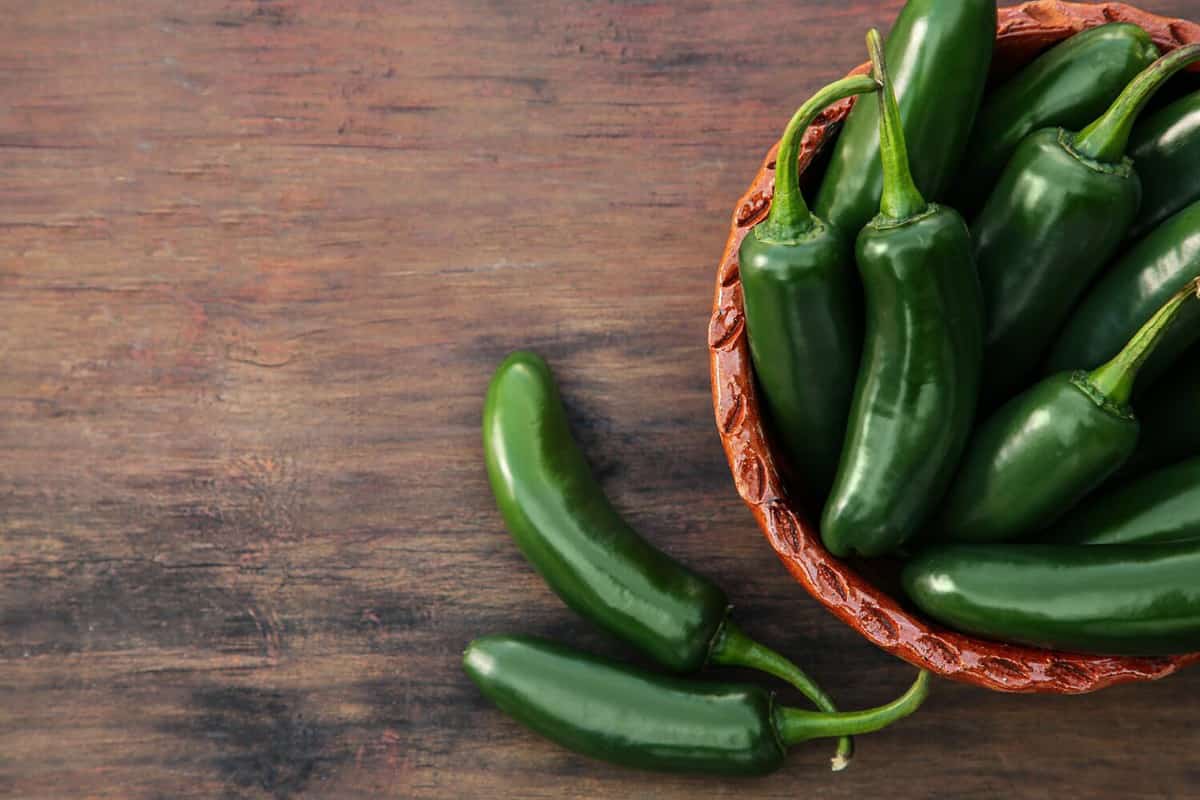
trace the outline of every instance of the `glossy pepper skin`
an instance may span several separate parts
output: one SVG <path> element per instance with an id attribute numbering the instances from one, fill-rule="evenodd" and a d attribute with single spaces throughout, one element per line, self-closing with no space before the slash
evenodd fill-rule
<path id="1" fill-rule="evenodd" d="M 1196 165 L 1200 163 L 1200 90 L 1178 100 L 1145 119 L 1135 127 L 1130 143 L 1130 152 L 1142 181 L 1143 195 L 1138 215 L 1129 232 L 1130 238 L 1139 238 L 1188 205 L 1200 200 L 1200 181 L 1196 174 Z"/>
<path id="2" fill-rule="evenodd" d="M 1098 486 L 1129 457 L 1137 443 L 1139 423 L 1129 410 L 1105 401 L 1090 384 L 1086 372 L 1053 374 L 1008 402 L 987 419 L 975 433 L 949 493 L 936 528 L 942 537 L 963 541 L 984 542 L 1011 539 L 1042 530 Z"/>
<path id="3" fill-rule="evenodd" d="M 917 185 L 924 195 L 937 200 L 948 186 L 962 158 L 973 121 L 983 96 L 996 33 L 996 3 L 992 0 L 909 0 L 900 12 L 888 38 L 886 54 L 899 104 Z M 818 215 L 844 231 L 856 233 L 878 213 L 883 183 L 877 109 L 875 103 L 857 102 L 837 140 L 814 207 Z"/>
<path id="4" fill-rule="evenodd" d="M 1079 156 L 1070 146 L 1069 133 L 1062 129 L 1044 129 L 1023 140 L 989 197 L 987 204 L 971 226 L 987 318 L 985 338 L 983 391 L 986 407 L 994 407 L 1016 391 L 1030 378 L 1078 297 L 1116 251 L 1136 213 L 1140 197 L 1140 184 L 1130 161 L 1108 166 Z"/>
<path id="5" fill-rule="evenodd" d="M 844 233 L 810 213 L 799 190 L 797 161 L 803 134 L 816 116 L 830 104 L 848 96 L 875 91 L 876 83 L 867 76 L 852 76 L 825 87 L 797 111 L 783 135 L 777 155 L 776 184 L 769 216 L 749 232 L 740 246 L 739 263 L 750 350 L 758 383 L 761 387 L 771 423 L 785 445 L 795 489 L 821 502 L 832 481 L 837 465 L 858 362 L 861 337 L 857 290 L 853 279 L 853 251 Z"/>
<path id="6" fill-rule="evenodd" d="M 810 712 L 776 705 L 773 695 L 756 686 L 688 681 L 637 670 L 530 636 L 492 636 L 474 640 L 464 653 L 463 669 L 488 699 L 522 724 L 565 747 L 588 756 L 626 766 L 650 770 L 758 776 L 780 767 L 790 746 L 809 739 L 872 732 L 916 711 L 928 693 L 928 674 L 923 672 L 907 693 L 888 705 L 864 711 L 843 713 Z"/>
<path id="7" fill-rule="evenodd" d="M 1137 544 L 1179 541 L 1200 541 L 1200 456 L 1146 475 L 1134 482 L 1117 488 L 1076 510 L 1055 526 L 1047 541 L 1062 544 L 1106 545 L 1113 544 Z"/>
<path id="8" fill-rule="evenodd" d="M 1033 534 L 1054 522 L 1119 468 L 1136 447 L 1140 426 L 1129 404 L 1140 369 L 1186 306 L 1197 304 L 1194 297 L 1200 280 L 1193 280 L 1161 306 L 1113 359 L 1095 370 L 1056 374 L 1042 380 L 1001 407 L 976 431 L 945 501 L 935 531 L 941 538 L 978 542 L 1002 541 Z"/>
<path id="9" fill-rule="evenodd" d="M 680 564 L 639 536 L 612 507 L 570 434 L 563 405 L 548 365 L 534 353 L 520 351 L 510 354 L 498 368 L 489 385 L 483 417 L 483 438 L 488 477 L 507 527 L 522 552 L 547 583 L 573 610 L 599 627 L 634 646 L 665 667 L 678 672 L 695 671 L 709 663 L 743 666 L 766 672 L 790 683 L 824 711 L 836 710 L 830 698 L 795 664 L 750 638 L 728 619 L 729 602 L 719 587 Z M 853 756 L 853 741 L 846 737 L 840 741 L 832 769 L 843 770 Z"/>
<path id="10" fill-rule="evenodd" d="M 609 632 L 632 643 L 669 668 L 680 671 L 697 670 L 706 663 L 711 644 L 730 608 L 725 594 L 711 582 L 687 569 L 640 537 L 613 508 L 594 479 L 583 456 L 571 437 L 562 403 L 547 364 L 531 352 L 509 354 L 492 379 L 485 404 L 483 430 L 487 468 L 494 495 L 509 530 L 522 552 L 568 606 Z"/>
<path id="11" fill-rule="evenodd" d="M 1163 377 L 1139 398 L 1142 422 L 1141 434 L 1137 448 L 1119 475 L 1123 479 L 1134 477 L 1200 454 L 1200 345 L 1196 345 L 1181 357 L 1176 368 Z"/>
<path id="12" fill-rule="evenodd" d="M 972 634 L 1041 647 L 1105 655 L 1168 655 L 1200 650 L 1200 542 L 1160 544 L 1095 546 L 1035 544 L 970 544 L 933 547 L 907 563 L 901 576 L 906 593 L 923 612 L 947 626 Z"/>
<path id="13" fill-rule="evenodd" d="M 1076 368 L 1093 369 L 1113 357 L 1140 326 L 1173 294 L 1189 281 L 1200 275 L 1200 204 L 1200 200 L 1170 218 L 1125 253 L 1084 296 L 1059 335 L 1048 359 L 1048 371 Z M 1200 304 L 1191 304 L 1172 326 L 1142 369 L 1143 382 L 1150 384 L 1170 366 L 1193 343 L 1200 339 Z"/>
<path id="14" fill-rule="evenodd" d="M 1006 164 L 1022 140 L 1034 131 L 1049 127 L 1081 128 L 1102 113 L 1136 75 L 1158 58 L 1158 51 L 1147 33 L 1138 26 L 1124 23 L 1111 23 L 1087 30 L 1070 37 L 1039 56 L 985 98 L 972 130 L 955 199 L 963 214 L 972 214 L 979 210 Z"/>
<path id="15" fill-rule="evenodd" d="M 1200 44 L 1178 48 L 1140 73 L 1098 119 L 1077 133 L 1062 128 L 1039 130 L 1022 141 L 971 227 L 987 313 L 983 392 L 986 407 L 993 408 L 1029 381 L 1077 299 L 1120 246 L 1138 211 L 1142 189 L 1132 161 L 1124 155 L 1132 128 L 1145 104 L 1169 77 L 1200 58 Z"/>
<path id="16" fill-rule="evenodd" d="M 916 532 L 946 488 L 969 432 L 978 387 L 982 320 L 979 289 L 970 253 L 970 237 L 962 218 L 951 209 L 925 202 L 909 178 L 903 138 L 880 52 L 873 48 L 876 76 L 883 86 L 877 97 L 885 105 L 883 137 L 886 179 L 880 214 L 858 235 L 857 260 L 866 295 L 865 343 L 839 471 L 822 517 L 822 540 L 835 555 L 875 556 L 893 551 Z"/>

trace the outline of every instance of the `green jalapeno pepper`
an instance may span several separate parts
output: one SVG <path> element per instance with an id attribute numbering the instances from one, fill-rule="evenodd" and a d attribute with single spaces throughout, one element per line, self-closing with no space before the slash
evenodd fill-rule
<path id="1" fill-rule="evenodd" d="M 985 98 L 972 130 L 955 196 L 960 212 L 971 214 L 977 211 L 1017 147 L 1028 134 L 1045 127 L 1080 128 L 1105 110 L 1132 78 L 1158 58 L 1159 52 L 1146 32 L 1138 26 L 1125 23 L 1111 23 L 1087 30 L 1070 37 L 1039 56 Z"/>
<path id="2" fill-rule="evenodd" d="M 889 35 L 886 55 L 892 75 L 918 187 L 927 196 L 938 200 L 953 176 L 964 153 L 972 123 L 983 96 L 996 33 L 996 3 L 992 0 L 907 0 Z M 815 204 L 818 215 L 846 232 L 858 232 L 879 210 L 884 172 L 880 156 L 879 119 L 876 104 L 859 102 L 850 114 L 836 143 Z"/>
<path id="3" fill-rule="evenodd" d="M 1200 650 L 1200 542 L 1096 546 L 1036 544 L 962 544 L 930 548 L 906 564 L 901 578 L 908 596 L 924 613 L 944 624 L 967 633 L 1040 647 L 1106 655 L 1167 655 Z"/>
<path id="4" fill-rule="evenodd" d="M 1163 108 L 1135 126 L 1130 142 L 1130 152 L 1142 182 L 1142 202 L 1136 219 L 1129 231 L 1130 238 L 1139 238 L 1188 205 L 1200 199 L 1200 183 L 1196 172 L 1200 159 L 1200 90 L 1186 96 Z"/>
<path id="5" fill-rule="evenodd" d="M 586 619 L 632 645 L 662 665 L 678 672 L 696 671 L 709 663 L 750 667 L 779 677 L 793 685 L 823 710 L 835 710 L 831 700 L 799 667 L 751 639 L 728 619 L 730 605 L 724 592 L 709 580 L 694 573 L 640 537 L 611 506 L 572 437 L 554 378 L 544 361 L 530 352 L 514 352 L 499 366 L 489 386 L 483 417 L 483 440 L 489 481 L 505 523 L 522 553 L 566 604 Z M 848 738 L 840 743 L 833 769 L 843 769 L 854 753 Z"/>
<path id="6" fill-rule="evenodd" d="M 751 685 L 696 682 L 652 674 L 531 637 L 492 636 L 474 640 L 464 653 L 464 670 L 488 699 L 517 721 L 566 748 L 605 761 L 641 769 L 741 775 L 765 774 L 781 766 L 789 747 L 811 739 L 874 732 L 914 712 L 928 694 L 928 673 L 922 671 L 909 691 L 891 703 L 873 709 L 844 713 L 812 712 L 776 705 L 773 694 Z"/>
<path id="7" fill-rule="evenodd" d="M 868 76 L 853 76 L 824 87 L 796 112 L 782 136 L 776 159 L 775 190 L 768 216 L 748 233 L 739 248 L 739 263 L 751 356 L 771 422 L 782 439 L 793 472 L 798 473 L 800 488 L 822 501 L 836 469 L 859 356 L 860 335 L 851 247 L 842 232 L 811 214 L 800 192 L 797 163 L 802 137 L 814 118 L 828 105 L 853 95 L 876 91 L 876 82 Z"/>
<path id="8" fill-rule="evenodd" d="M 970 237 L 962 218 L 951 209 L 926 202 L 910 177 L 904 135 L 876 30 L 868 36 L 877 81 L 884 178 L 881 213 L 858 235 L 857 259 L 866 294 L 865 342 L 841 462 L 822 520 L 822 541 L 835 555 L 879 555 L 893 550 L 915 533 L 945 489 L 967 438 L 976 400 L 980 361 L 982 321 L 980 290 L 970 251 Z"/>
<path id="9" fill-rule="evenodd" d="M 1194 458 L 1152 473 L 1082 506 L 1056 525 L 1047 541 L 1062 544 L 1132 544 L 1200 540 L 1200 458 Z"/>
<path id="10" fill-rule="evenodd" d="M 987 312 L 983 389 L 984 405 L 991 409 L 1018 390 L 1035 369 L 1077 299 L 1118 248 L 1135 217 L 1140 200 L 1140 183 L 1132 161 L 1124 156 L 1132 126 L 1144 105 L 1167 78 L 1200 58 L 1200 44 L 1180 48 L 1162 58 L 1135 78 L 1101 117 L 1078 134 L 1062 129 L 1045 129 L 1032 134 L 1021 143 L 971 228 Z"/>
<path id="11" fill-rule="evenodd" d="M 1200 204 L 1199 200 L 1170 218 L 1124 254 L 1085 295 L 1060 334 L 1048 358 L 1048 371 L 1076 368 L 1093 368 L 1112 357 L 1145 320 L 1188 281 L 1200 275 Z M 1142 369 L 1142 383 L 1150 384 L 1193 343 L 1200 338 L 1200 305 L 1192 304 L 1166 334 Z"/>
<path id="12" fill-rule="evenodd" d="M 981 542 L 1006 540 L 1037 532 L 1054 522 L 1119 468 L 1135 449 L 1140 425 L 1129 405 L 1138 371 L 1190 297 L 1196 293 L 1200 281 L 1194 280 L 1168 301 L 1112 360 L 1091 372 L 1059 373 L 1047 378 L 1015 397 L 989 417 L 975 433 L 946 499 L 936 530 L 944 538 Z"/>
<path id="13" fill-rule="evenodd" d="M 1133 477 L 1193 456 L 1200 456 L 1200 344 L 1181 356 L 1178 367 L 1153 384 L 1152 391 L 1143 392 L 1138 399 L 1141 410 L 1142 427 L 1137 448 L 1119 474 L 1123 478 Z"/>

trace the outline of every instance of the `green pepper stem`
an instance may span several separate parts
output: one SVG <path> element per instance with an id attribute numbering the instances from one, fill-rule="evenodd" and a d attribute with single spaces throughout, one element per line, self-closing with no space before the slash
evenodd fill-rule
<path id="1" fill-rule="evenodd" d="M 891 703 L 862 711 L 830 713 L 815 712 L 787 707 L 778 707 L 775 712 L 778 734 L 785 746 L 790 746 L 810 739 L 868 733 L 879 730 L 916 711 L 928 696 L 929 691 L 930 673 L 922 669 L 916 680 L 906 692 Z"/>
<path id="2" fill-rule="evenodd" d="M 1129 402 L 1139 370 L 1178 315 L 1180 309 L 1191 296 L 1200 297 L 1200 276 L 1193 279 L 1167 301 L 1134 335 L 1119 353 L 1107 363 L 1092 371 L 1088 377 L 1093 386 L 1113 402 L 1124 405 Z"/>
<path id="3" fill-rule="evenodd" d="M 1133 127 L 1140 113 L 1153 95 L 1171 76 L 1200 59 L 1200 43 L 1181 47 L 1155 61 L 1132 80 L 1102 116 L 1074 136 L 1073 145 L 1076 151 L 1086 157 L 1105 163 L 1119 163 L 1124 156 Z"/>
<path id="4" fill-rule="evenodd" d="M 823 712 L 837 712 L 836 708 L 830 697 L 798 666 L 778 653 L 752 639 L 727 619 L 710 656 L 710 661 L 715 664 L 751 668 L 777 677 L 793 686 Z M 848 736 L 842 736 L 832 763 L 833 771 L 840 771 L 848 766 L 854 754 L 853 740 Z"/>
<path id="5" fill-rule="evenodd" d="M 883 186 L 880 207 L 881 216 L 892 221 L 909 219 L 928 209 L 928 204 L 916 185 L 911 172 L 902 120 L 892 87 L 884 53 L 882 40 L 877 29 L 871 29 L 867 35 L 867 43 L 875 79 L 880 87 L 878 94 L 880 148 L 883 177 Z"/>
<path id="6" fill-rule="evenodd" d="M 848 97 L 876 91 L 877 83 L 871 76 L 859 75 L 845 78 L 823 87 L 797 110 L 786 127 L 777 152 L 774 194 L 768 215 L 757 231 L 758 238 L 767 242 L 790 242 L 802 237 L 814 227 L 816 222 L 800 191 L 798 158 L 804 134 L 815 118 L 827 107 Z"/>

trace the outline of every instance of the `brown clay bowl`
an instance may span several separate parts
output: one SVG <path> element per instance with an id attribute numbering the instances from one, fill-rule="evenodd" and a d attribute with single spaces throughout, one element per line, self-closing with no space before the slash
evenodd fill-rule
<path id="1" fill-rule="evenodd" d="M 876 645 L 914 665 L 958 681 L 1010 692 L 1083 693 L 1122 683 L 1159 679 L 1200 658 L 1200 653 L 1169 657 L 1101 657 L 1033 648 L 976 638 L 944 629 L 911 612 L 877 584 L 860 573 L 859 567 L 874 568 L 870 563 L 852 565 L 827 553 L 811 520 L 819 519 L 819 509 L 801 509 L 786 493 L 778 468 L 779 460 L 763 425 L 746 337 L 737 255 L 743 235 L 764 216 L 772 196 L 775 151 L 773 147 L 734 213 L 731 231 L 718 272 L 713 313 L 708 332 L 712 389 L 717 426 L 738 491 L 784 565 L 814 598 Z M 1120 3 L 1088 4 L 1039 0 L 999 11 L 994 70 L 1006 72 L 1026 62 L 1052 44 L 1085 29 L 1113 21 L 1132 22 L 1144 28 L 1163 52 L 1200 40 L 1200 24 L 1163 18 Z M 804 169 L 850 110 L 853 100 L 829 108 L 805 134 L 801 157 Z M 853 72 L 866 72 L 866 63 Z"/>

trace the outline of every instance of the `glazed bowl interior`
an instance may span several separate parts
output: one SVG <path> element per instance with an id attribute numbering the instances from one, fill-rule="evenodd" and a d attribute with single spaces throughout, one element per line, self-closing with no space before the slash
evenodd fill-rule
<path id="1" fill-rule="evenodd" d="M 847 562 L 834 557 L 823 548 L 815 523 L 820 509 L 808 509 L 786 490 L 781 453 L 775 449 L 760 408 L 747 342 L 737 259 L 738 248 L 745 233 L 765 215 L 773 191 L 774 147 L 735 210 L 730 234 L 718 272 L 713 313 L 709 327 L 710 366 L 716 422 L 738 492 L 750 508 L 766 538 L 785 566 L 813 597 L 879 647 L 911 663 L 946 677 L 1001 691 L 1065 693 L 1082 693 L 1121 683 L 1161 678 L 1200 658 L 1200 653 L 1168 657 L 1107 657 L 1053 651 L 976 638 L 948 630 L 926 620 L 897 600 L 896 562 L 885 560 Z M 1040 0 L 999 11 L 993 78 L 1002 77 L 1056 43 L 1080 31 L 1110 22 L 1131 22 L 1144 28 L 1163 52 L 1200 40 L 1200 26 L 1187 21 L 1162 18 L 1121 3 L 1087 4 Z M 800 159 L 803 171 L 834 137 L 854 101 L 849 99 L 827 109 L 805 134 Z M 865 72 L 865 63 L 852 72 Z"/>

